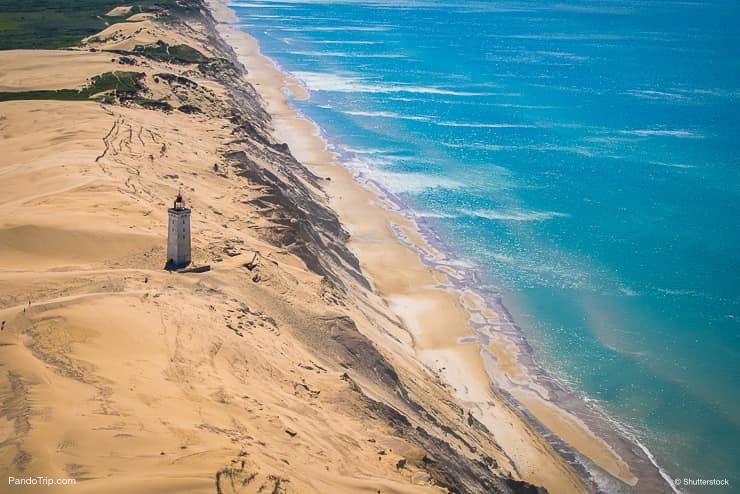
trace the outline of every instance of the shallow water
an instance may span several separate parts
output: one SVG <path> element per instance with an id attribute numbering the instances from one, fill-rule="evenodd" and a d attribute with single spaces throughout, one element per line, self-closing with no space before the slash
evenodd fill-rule
<path id="1" fill-rule="evenodd" d="M 349 166 L 393 192 L 437 233 L 445 246 L 473 266 L 488 291 L 502 294 L 545 368 L 605 408 L 638 436 L 672 477 L 730 479 L 728 493 L 740 484 L 736 459 L 740 442 L 740 309 L 740 157 L 737 137 L 740 130 L 740 37 L 735 26 L 740 10 L 737 2 L 465 2 L 423 1 L 322 3 L 234 2 L 243 29 L 258 38 L 264 52 L 308 87 L 311 98 L 294 106 L 320 125 Z"/>

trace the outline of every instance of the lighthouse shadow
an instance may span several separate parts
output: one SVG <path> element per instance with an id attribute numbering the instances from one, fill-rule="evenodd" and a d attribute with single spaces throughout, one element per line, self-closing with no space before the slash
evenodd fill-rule
<path id="1" fill-rule="evenodd" d="M 202 273 L 207 272 L 211 270 L 211 266 L 208 264 L 196 265 L 191 263 L 181 264 L 176 264 L 170 259 L 164 266 L 164 270 L 177 273 Z"/>

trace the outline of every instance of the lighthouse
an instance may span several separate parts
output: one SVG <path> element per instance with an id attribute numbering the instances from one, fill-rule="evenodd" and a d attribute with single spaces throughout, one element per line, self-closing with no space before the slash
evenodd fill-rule
<path id="1" fill-rule="evenodd" d="M 181 193 L 178 193 L 173 207 L 168 209 L 169 217 L 168 233 L 167 256 L 167 268 L 178 268 L 188 265 L 191 261 L 190 214 L 191 210 L 185 206 Z"/>

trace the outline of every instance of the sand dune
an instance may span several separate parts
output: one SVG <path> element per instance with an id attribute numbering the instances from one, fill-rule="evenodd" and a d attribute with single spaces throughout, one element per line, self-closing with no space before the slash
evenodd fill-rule
<path id="1" fill-rule="evenodd" d="M 76 50 L 10 50 L 0 52 L 0 66 L 4 69 L 0 70 L 0 91 L 40 90 L 45 89 L 79 89 L 87 83 L 88 78 L 111 69 L 111 56 L 105 53 L 97 53 L 83 52 Z"/>
<path id="2" fill-rule="evenodd" d="M 1 463 L 5 474 L 78 479 L 69 492 L 213 491 L 217 474 L 224 487 L 248 479 L 254 490 L 286 485 L 293 491 L 364 490 L 370 486 L 386 486 L 390 492 L 428 492 L 430 479 L 421 467 L 422 450 L 398 438 L 382 419 L 371 419 L 362 394 L 352 390 L 352 381 L 335 362 L 324 362 L 291 337 L 291 332 L 303 332 L 346 316 L 323 301 L 322 278 L 307 271 L 301 262 L 281 263 L 286 254 L 256 237 L 255 230 L 240 226 L 252 219 L 257 228 L 270 224 L 237 201 L 250 192 L 247 180 L 214 174 L 207 146 L 192 149 L 187 134 L 203 136 L 215 130 L 208 122 L 199 128 L 187 117 L 166 116 L 150 110 L 101 107 L 93 103 L 54 103 L 36 133 L 25 132 L 24 124 L 51 102 L 15 102 L 2 104 L 4 138 L 13 141 L 16 152 L 1 164 L 5 178 L 14 185 L 4 203 L 0 235 L 1 319 L 6 322 L 1 338 L 3 413 Z M 196 261 L 227 258 L 206 275 L 177 275 L 162 271 L 166 205 L 182 185 L 195 211 Z M 144 126 L 169 144 L 167 154 L 133 169 L 145 149 L 112 141 L 112 157 L 94 161 L 106 147 L 103 138 L 115 123 L 124 127 Z M 260 284 L 250 281 L 254 274 L 241 266 L 255 249 L 263 253 Z M 83 114 L 73 133 L 63 124 L 71 112 Z M 231 258 L 223 252 L 227 241 L 243 254 Z M 402 454 L 409 462 L 402 470 L 395 467 Z M 50 140 L 63 161 L 54 161 Z M 224 142 L 213 139 L 213 149 Z"/>

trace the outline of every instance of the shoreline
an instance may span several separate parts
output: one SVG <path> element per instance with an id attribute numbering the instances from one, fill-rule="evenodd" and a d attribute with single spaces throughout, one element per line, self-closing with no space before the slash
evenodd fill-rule
<path id="1" fill-rule="evenodd" d="M 274 62 L 260 53 L 257 39 L 230 25 L 239 19 L 224 0 L 209 0 L 208 5 L 217 22 L 220 35 L 236 52 L 239 60 L 247 69 L 246 77 L 254 86 L 272 117 L 275 136 L 288 143 L 292 153 L 315 174 L 330 178 L 325 187 L 331 204 L 350 233 L 349 248 L 358 258 L 373 287 L 385 300 L 392 311 L 402 319 L 411 337 L 416 357 L 454 389 L 455 395 L 475 409 L 477 419 L 484 423 L 506 450 L 507 446 L 494 431 L 501 418 L 484 405 L 493 398 L 518 411 L 517 418 L 546 438 L 547 444 L 584 477 L 594 481 L 594 464 L 622 482 L 621 487 L 640 485 L 671 493 L 665 474 L 646 451 L 644 459 L 634 455 L 627 462 L 624 458 L 634 444 L 644 451 L 644 446 L 618 429 L 605 412 L 589 404 L 545 371 L 535 360 L 531 349 L 506 308 L 500 295 L 476 293 L 469 288 L 472 274 L 450 265 L 451 255 L 445 255 L 422 218 L 417 218 L 387 190 L 341 161 L 318 126 L 290 106 L 290 99 L 309 99 L 308 91 Z M 401 260 L 403 275 L 393 276 L 375 266 L 388 266 L 385 256 Z M 604 437 L 617 442 L 616 448 L 606 442 Z M 516 443 L 515 438 L 509 438 L 509 448 Z M 523 476 L 536 484 L 538 479 Z"/>

